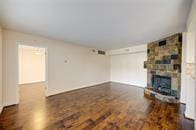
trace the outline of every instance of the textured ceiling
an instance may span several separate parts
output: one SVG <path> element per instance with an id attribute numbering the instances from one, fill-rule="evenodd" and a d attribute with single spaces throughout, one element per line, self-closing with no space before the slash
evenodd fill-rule
<path id="1" fill-rule="evenodd" d="M 144 44 L 167 36 L 179 32 L 185 31 L 186 22 L 192 0 L 1 0 L 0 6 L 0 20 L 1 24 L 4 28 L 11 29 L 16 31 L 39 35 L 68 42 L 107 50 L 131 46 L 139 44 Z"/>

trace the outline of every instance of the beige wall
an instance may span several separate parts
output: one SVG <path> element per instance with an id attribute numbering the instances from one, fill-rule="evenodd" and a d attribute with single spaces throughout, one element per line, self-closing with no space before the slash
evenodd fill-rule
<path id="1" fill-rule="evenodd" d="M 110 50 L 107 52 L 110 56 L 110 80 L 114 82 L 118 82 L 128 84 L 137 86 L 142 87 L 146 87 L 147 83 L 147 69 L 144 69 L 144 61 L 148 60 L 147 59 L 147 44 L 145 45 L 140 45 L 124 48 L 117 49 L 113 50 Z"/>
<path id="2" fill-rule="evenodd" d="M 38 48 L 27 46 L 20 46 L 19 49 L 19 84 L 25 84 L 32 83 L 41 82 L 45 81 L 45 48 Z"/>
<path id="3" fill-rule="evenodd" d="M 4 56 L 4 85 L 5 89 L 4 91 L 5 105 L 9 105 L 18 103 L 18 95 L 17 91 L 18 87 L 18 73 L 17 50 L 18 44 L 28 45 L 33 46 L 38 46 L 47 48 L 48 52 L 47 56 L 49 61 L 47 61 L 48 65 L 47 69 L 48 71 L 48 86 L 47 95 L 50 95 L 66 91 L 84 87 L 102 83 L 107 82 L 111 79 L 109 78 L 110 72 L 110 67 L 109 56 L 101 55 L 96 54 L 92 52 L 92 48 L 89 48 L 71 44 L 67 44 L 63 42 L 55 40 L 51 40 L 46 38 L 11 31 L 7 30 L 3 30 Z"/>
<path id="4" fill-rule="evenodd" d="M 141 87 L 146 87 L 147 83 L 147 71 L 148 70 L 144 69 L 144 61 L 148 60 L 147 59 L 147 51 L 144 52 L 128 54 L 115 55 L 111 56 L 111 71 L 110 69 L 111 75 L 111 81 L 116 82 L 128 84 Z"/>
<path id="5" fill-rule="evenodd" d="M 2 47 L 2 29 L 0 25 L 0 113 L 2 111 L 3 103 L 3 95 L 2 97 L 3 85 L 2 87 L 3 83 L 2 84 L 3 80 L 2 77 L 3 79 L 2 75 L 3 71 L 2 73 L 2 52 L 3 54 L 2 50 L 3 52 Z"/>

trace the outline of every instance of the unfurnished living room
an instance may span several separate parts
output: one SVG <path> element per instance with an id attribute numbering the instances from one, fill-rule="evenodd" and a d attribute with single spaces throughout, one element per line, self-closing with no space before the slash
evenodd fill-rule
<path id="1" fill-rule="evenodd" d="M 196 35 L 196 0 L 0 0 L 0 130 L 196 130 Z"/>

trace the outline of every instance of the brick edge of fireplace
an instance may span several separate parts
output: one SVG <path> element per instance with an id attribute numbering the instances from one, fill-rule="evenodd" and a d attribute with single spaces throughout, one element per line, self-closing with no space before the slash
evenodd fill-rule
<path id="1" fill-rule="evenodd" d="M 180 102 L 179 98 L 173 96 L 169 96 L 161 94 L 152 90 L 148 88 L 145 88 L 144 91 L 144 96 L 152 99 L 157 99 L 164 102 L 173 103 L 179 103 Z"/>

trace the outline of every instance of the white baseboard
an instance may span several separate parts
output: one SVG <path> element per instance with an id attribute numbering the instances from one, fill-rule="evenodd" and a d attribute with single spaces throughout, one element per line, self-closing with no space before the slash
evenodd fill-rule
<path id="1" fill-rule="evenodd" d="M 22 85 L 28 85 L 32 84 L 43 83 L 47 81 L 38 81 L 36 82 L 32 82 L 19 84 L 19 86 Z"/>
<path id="2" fill-rule="evenodd" d="M 194 129 L 196 130 L 196 120 L 195 118 L 194 126 L 195 128 Z"/>
<path id="3" fill-rule="evenodd" d="M 142 86 L 140 85 L 127 83 L 114 81 L 110 81 L 110 82 L 123 84 L 133 86 L 134 87 L 145 88 L 147 86 Z"/>
<path id="4" fill-rule="evenodd" d="M 189 113 L 185 110 L 184 114 L 186 118 L 188 118 L 194 120 L 195 120 L 195 117 L 193 116 L 194 115 Z"/>
<path id="5" fill-rule="evenodd" d="M 17 98 L 15 101 L 11 102 L 4 102 L 3 106 L 5 107 L 15 105 L 19 104 L 19 102 Z"/>
<path id="6" fill-rule="evenodd" d="M 195 129 L 196 130 L 196 119 L 195 121 L 195 125 L 194 123 Z"/>
<path id="7" fill-rule="evenodd" d="M 0 107 L 0 115 L 2 113 L 3 107 Z"/>
<path id="8" fill-rule="evenodd" d="M 47 90 L 46 94 L 47 98 L 48 96 L 57 95 L 58 94 L 67 92 L 79 89 L 87 88 L 88 87 L 92 87 L 98 85 L 104 84 L 109 82 L 111 81 L 105 81 L 107 82 L 102 82 L 100 83 L 87 85 L 78 87 L 71 88 L 62 90 Z"/>
<path id="9" fill-rule="evenodd" d="M 181 100 L 180 103 L 187 105 L 185 104 L 187 103 Z"/>

